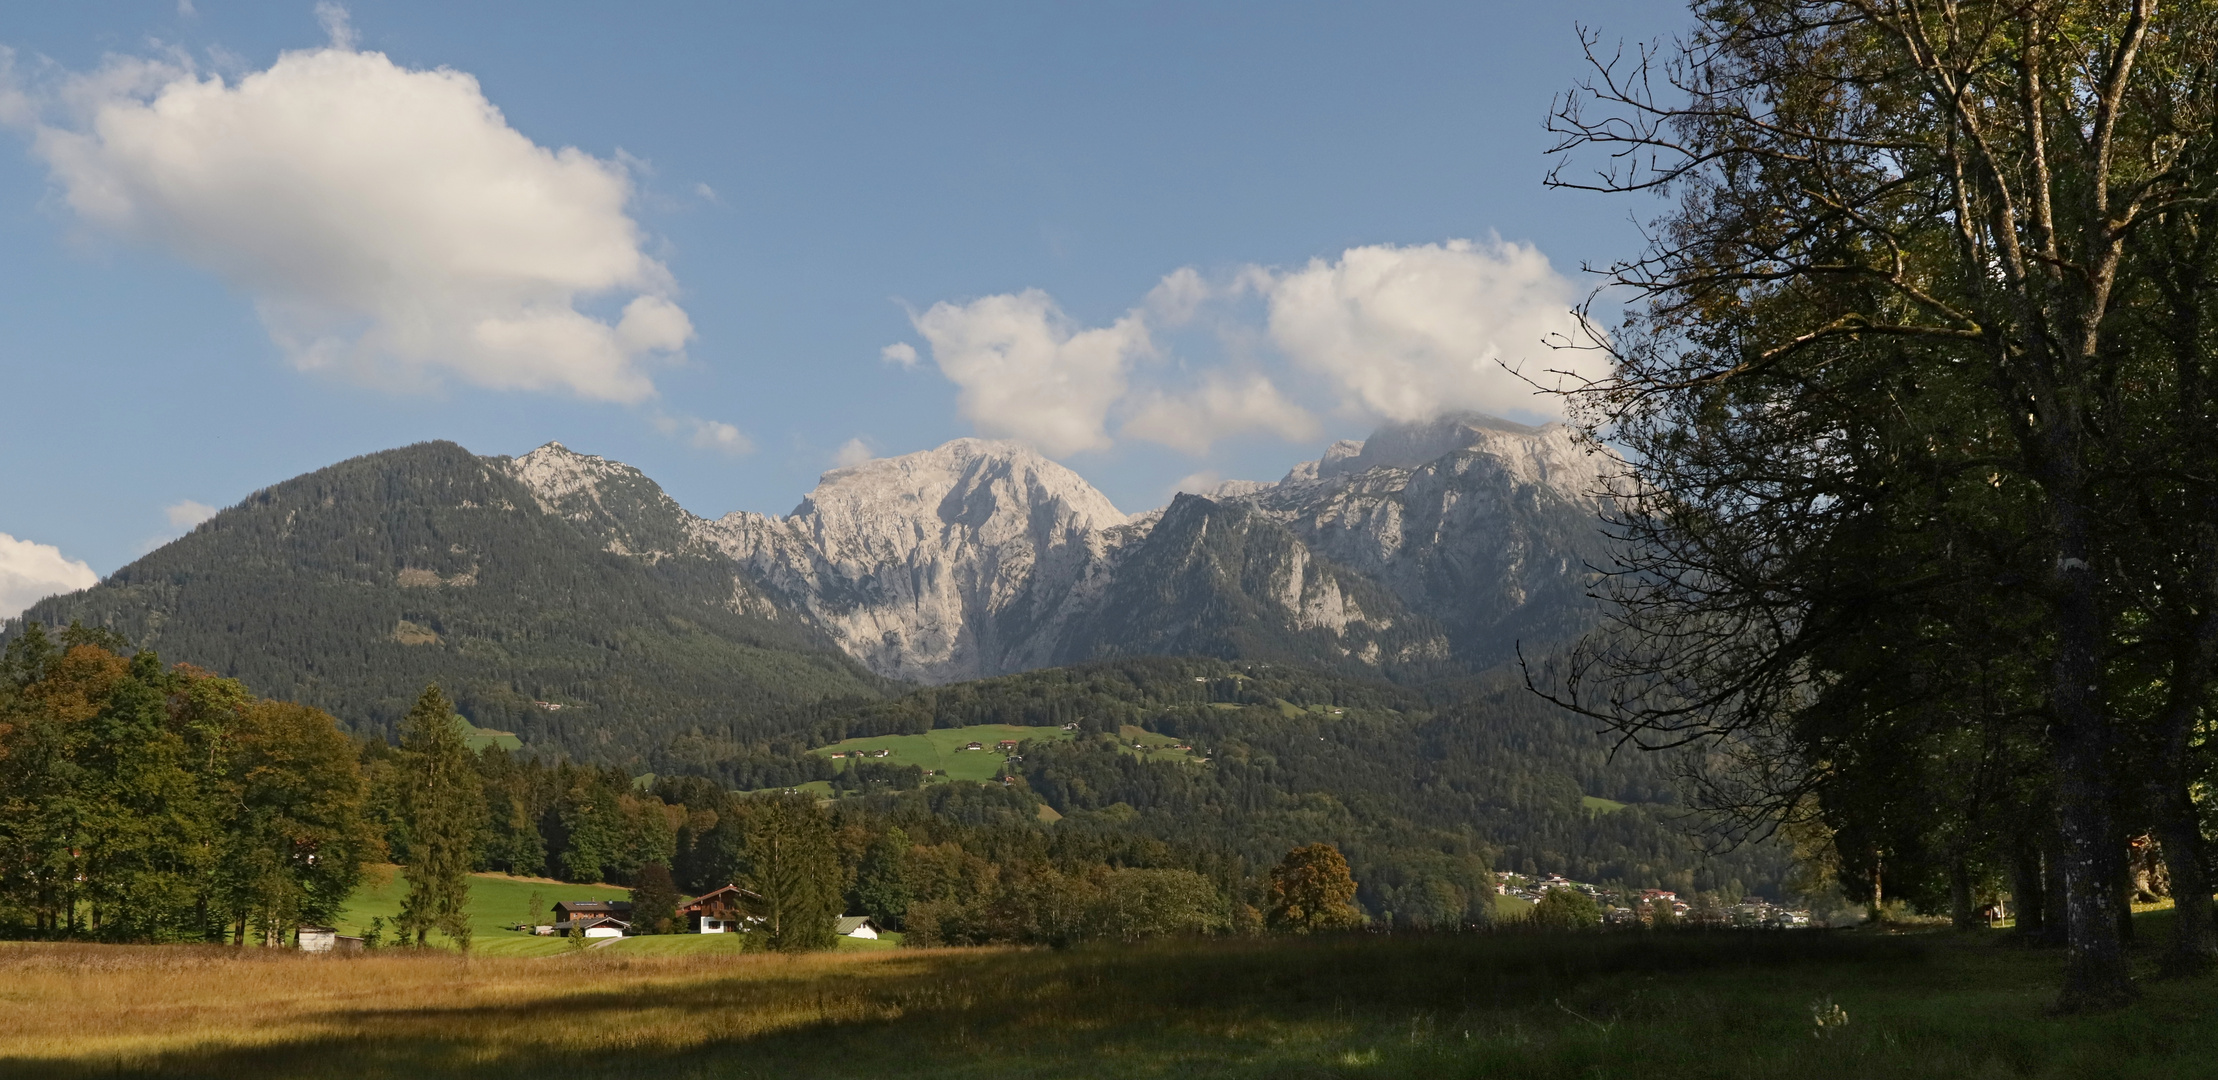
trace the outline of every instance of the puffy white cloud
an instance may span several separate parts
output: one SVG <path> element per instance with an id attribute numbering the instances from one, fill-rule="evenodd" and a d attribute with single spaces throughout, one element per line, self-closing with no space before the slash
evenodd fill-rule
<path id="1" fill-rule="evenodd" d="M 1257 372 L 1238 375 L 1211 371 L 1194 390 L 1176 394 L 1153 388 L 1138 395 L 1131 415 L 1120 428 L 1120 434 L 1165 445 L 1197 455 L 1205 453 L 1216 440 L 1254 431 L 1266 432 L 1291 441 L 1313 438 L 1319 429 L 1315 418 L 1305 409 L 1286 398 L 1270 380 Z"/>
<path id="2" fill-rule="evenodd" d="M 1575 333 L 1573 288 L 1536 248 L 1526 244 L 1456 240 L 1440 245 L 1351 247 L 1335 263 L 1317 259 L 1298 271 L 1272 275 L 1266 286 L 1270 338 L 1299 366 L 1327 377 L 1353 406 L 1386 419 L 1412 421 L 1457 411 L 1560 413 L 1560 405 L 1501 368 L 1504 363 L 1547 385 L 1549 368 L 1601 375 L 1605 365 L 1597 353 L 1549 349 L 1546 340 Z"/>
<path id="3" fill-rule="evenodd" d="M 941 302 L 911 320 L 929 344 L 938 369 L 959 388 L 958 408 L 984 435 L 1022 439 L 1052 457 L 1107 447 L 1113 442 L 1104 427 L 1109 409 L 1124 394 L 1131 360 L 1153 352 L 1145 321 L 1138 312 L 1128 313 L 1107 327 L 1080 329 L 1045 292 L 1035 289 L 1018 294 L 990 296 L 961 305 Z"/>
<path id="4" fill-rule="evenodd" d="M 854 466 L 874 459 L 877 455 L 874 447 L 864 438 L 859 436 L 848 440 L 835 450 L 834 457 L 835 466 L 843 468 Z"/>
<path id="5" fill-rule="evenodd" d="M 218 512 L 218 508 L 193 500 L 187 499 L 165 508 L 165 516 L 172 527 L 178 529 L 190 529 L 214 517 Z"/>
<path id="6" fill-rule="evenodd" d="M 326 2 L 316 8 L 333 40 L 328 48 L 285 53 L 270 67 L 230 82 L 175 60 L 120 60 L 70 79 L 40 101 L 51 120 L 0 107 L 33 130 L 33 144 L 81 219 L 114 235 L 157 246 L 210 270 L 253 298 L 269 334 L 297 365 L 400 387 L 432 385 L 448 377 L 491 388 L 566 391 L 588 399 L 636 403 L 655 393 L 645 363 L 683 346 L 693 333 L 665 267 L 643 253 L 641 231 L 625 211 L 634 189 L 625 165 L 571 148 L 547 149 L 514 130 L 466 72 L 404 69 L 379 53 L 357 51 L 344 8 Z M 631 297 L 614 323 L 579 306 Z"/>
<path id="7" fill-rule="evenodd" d="M 724 453 L 735 457 L 753 452 L 754 444 L 740 429 L 728 423 L 689 417 L 658 415 L 652 419 L 653 426 L 664 435 L 683 439 L 687 444 L 696 448 Z"/>
<path id="8" fill-rule="evenodd" d="M 85 562 L 66 558 L 57 547 L 19 539 L 0 532 L 0 619 L 12 618 L 39 600 L 52 595 L 80 590 L 97 583 L 98 577 Z"/>
<path id="9" fill-rule="evenodd" d="M 907 368 L 912 368 L 920 361 L 917 351 L 911 344 L 904 342 L 897 342 L 886 346 L 881 351 L 881 360 Z"/>

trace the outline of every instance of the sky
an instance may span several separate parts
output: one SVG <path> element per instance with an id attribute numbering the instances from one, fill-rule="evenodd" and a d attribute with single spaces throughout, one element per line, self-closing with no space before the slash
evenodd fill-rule
<path id="1" fill-rule="evenodd" d="M 112 572 L 257 489 L 356 455 L 436 438 L 511 456 L 551 441 L 637 465 L 694 513 L 787 512 L 827 469 L 973 435 L 1020 440 L 1075 469 L 1131 513 L 1226 478 L 1273 479 L 1336 440 L 1458 409 L 1544 422 L 1558 407 L 1503 367 L 1546 379 L 1598 374 L 1595 354 L 1548 349 L 1596 281 L 1580 267 L 1635 255 L 1653 202 L 1545 189 L 1548 105 L 1581 75 L 1580 25 L 1613 48 L 1670 36 L 1685 20 L 1676 5 L 1599 0 L 1550 3 L 448 3 L 152 1 L 7 5 L 0 13 L 0 467 L 0 615 Z"/>

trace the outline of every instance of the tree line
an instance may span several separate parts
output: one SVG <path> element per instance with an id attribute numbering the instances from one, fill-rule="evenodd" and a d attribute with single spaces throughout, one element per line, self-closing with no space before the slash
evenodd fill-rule
<path id="1" fill-rule="evenodd" d="M 2199 972 L 2218 958 L 2205 837 L 2208 709 L 2218 664 L 2218 219 L 2218 9 L 2150 0 L 1912 3 L 1901 0 L 1697 2 L 1692 29 L 1671 47 L 1616 51 L 1587 36 L 1593 74 L 1556 105 L 1557 187 L 1665 196 L 1647 251 L 1607 279 L 1636 298 L 1623 324 L 1586 341 L 1614 361 L 1607 378 L 1554 384 L 1593 443 L 1625 451 L 1610 488 L 1615 571 L 1599 587 L 1612 621 L 1564 664 L 1532 673 L 1537 689 L 1651 747 L 1698 747 L 1704 800 L 1755 835 L 1781 827 L 1873 906 L 1902 895 L 1970 917 L 1979 899 L 2009 891 L 2023 930 L 2067 945 L 2063 1008 L 2109 1008 L 2136 995 L 2122 948 L 2139 838 L 2152 836 L 2179 904 L 2166 970 Z"/>
<path id="2" fill-rule="evenodd" d="M 835 916 L 865 913 L 925 944 L 1044 943 L 1260 928 L 1331 929 L 1361 924 L 1345 860 L 1325 846 L 1288 857 L 1301 871 L 1251 874 L 1217 854 L 1111 828 L 1044 829 L 1028 791 L 996 784 L 884 785 L 825 807 L 814 795 L 735 793 L 702 776 L 666 777 L 647 789 L 621 772 L 468 747 L 450 700 L 429 686 L 402 720 L 397 744 L 348 737 L 328 713 L 256 697 L 242 683 L 135 651 L 110 631 L 71 626 L 55 640 L 33 625 L 0 656 L 0 888 L 14 934 L 119 941 L 282 941 L 292 926 L 333 922 L 373 862 L 398 861 L 408 886 L 396 929 L 401 943 L 426 944 L 434 933 L 468 948 L 468 874 L 483 869 L 632 885 L 641 932 L 675 932 L 678 898 L 739 884 L 764 946 L 785 949 L 829 947 Z"/>

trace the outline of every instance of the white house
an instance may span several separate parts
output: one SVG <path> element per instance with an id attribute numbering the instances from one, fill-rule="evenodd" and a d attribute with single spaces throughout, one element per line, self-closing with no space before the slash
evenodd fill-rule
<path id="1" fill-rule="evenodd" d="M 870 940 L 878 939 L 879 933 L 868 916 L 839 917 L 835 922 L 835 933 L 840 936 Z"/>
<path id="2" fill-rule="evenodd" d="M 326 953 L 334 951 L 337 945 L 337 932 L 335 928 L 302 926 L 297 929 L 298 949 L 303 952 Z"/>

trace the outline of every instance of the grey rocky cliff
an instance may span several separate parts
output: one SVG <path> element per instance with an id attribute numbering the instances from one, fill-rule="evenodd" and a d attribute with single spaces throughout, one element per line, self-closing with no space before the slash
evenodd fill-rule
<path id="1" fill-rule="evenodd" d="M 1112 655 L 1178 652 L 1296 661 L 1411 678 L 1499 662 L 1518 639 L 1553 639 L 1578 630 L 1583 562 L 1596 556 L 1596 462 L 1562 426 L 1534 428 L 1467 414 L 1416 425 L 1388 426 L 1363 442 L 1342 441 L 1276 483 L 1236 481 L 1130 518 L 1077 474 L 1018 443 L 973 439 L 831 471 L 787 516 L 738 512 L 710 522 L 687 513 L 637 470 L 550 444 L 507 465 L 550 513 L 563 516 L 606 547 L 729 591 L 731 608 L 806 622 L 878 674 L 936 684 Z"/>
<path id="2" fill-rule="evenodd" d="M 1564 425 L 1530 427 L 1470 413 L 1419 424 L 1387 426 L 1362 443 L 1339 442 L 1319 461 L 1298 466 L 1279 484 L 1227 496 L 1250 504 L 1286 526 L 1317 554 L 1378 581 L 1411 609 L 1446 627 L 1456 658 L 1472 668 L 1511 658 L 1517 642 L 1554 641 L 1585 628 L 1587 567 L 1606 558 L 1597 516 L 1603 471 L 1614 462 L 1591 451 Z"/>
<path id="3" fill-rule="evenodd" d="M 933 682 L 973 678 L 1045 665 L 1062 626 L 1101 595 L 1115 551 L 1134 538 L 1122 513 L 1079 475 L 1017 443 L 964 438 L 930 451 L 876 460 L 826 473 L 817 487 L 785 518 L 738 512 L 704 525 L 703 534 L 791 605 L 807 612 L 851 655 L 882 675 Z"/>

